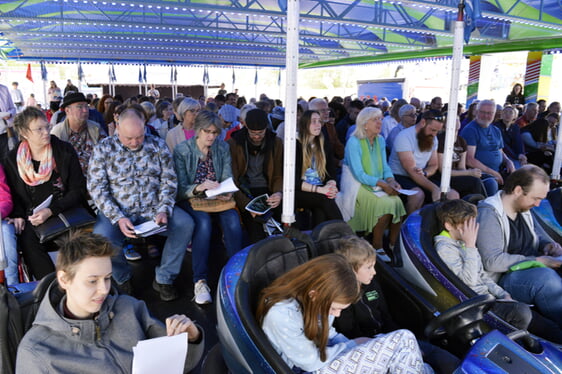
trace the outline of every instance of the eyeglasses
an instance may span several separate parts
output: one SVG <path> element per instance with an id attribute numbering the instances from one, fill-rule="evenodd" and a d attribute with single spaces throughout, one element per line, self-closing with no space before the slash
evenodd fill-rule
<path id="1" fill-rule="evenodd" d="M 221 132 L 217 131 L 206 129 L 204 129 L 200 130 L 206 134 L 218 136 L 220 133 Z"/>
<path id="2" fill-rule="evenodd" d="M 69 106 L 70 108 L 74 108 L 80 110 L 86 110 L 88 109 L 88 105 L 86 104 L 78 104 L 80 105 Z"/>
<path id="3" fill-rule="evenodd" d="M 418 116 L 414 113 L 410 113 L 412 114 L 406 114 L 403 116 L 409 117 L 411 117 L 414 118 Z"/>
<path id="4" fill-rule="evenodd" d="M 39 134 L 44 133 L 50 133 L 52 126 L 50 125 L 46 126 L 40 127 L 33 129 L 28 129 L 33 133 Z"/>

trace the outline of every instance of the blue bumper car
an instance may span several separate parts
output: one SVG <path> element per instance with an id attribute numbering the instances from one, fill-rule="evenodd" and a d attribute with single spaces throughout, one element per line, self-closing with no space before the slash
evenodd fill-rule
<path id="1" fill-rule="evenodd" d="M 418 336 L 426 335 L 463 359 L 456 373 L 562 373 L 562 353 L 550 343 L 534 338 L 524 331 L 508 330 L 500 323 L 501 331 L 494 323 L 494 319 L 489 319 L 487 311 L 495 301 L 491 296 L 462 297 L 463 302 L 454 301 L 456 295 L 448 296 L 443 308 L 439 308 L 426 295 L 431 293 L 412 286 L 388 264 L 377 260 L 376 270 L 393 318 L 403 328 L 408 328 Z M 268 238 L 243 250 L 231 258 L 222 271 L 217 292 L 217 330 L 225 363 L 231 373 L 268 373 L 289 374 L 293 373 L 273 348 L 254 317 L 260 291 L 281 274 L 313 257 L 332 251 L 333 240 L 345 235 L 354 234 L 344 222 L 329 222 L 318 227 L 310 234 L 310 240 L 301 241 L 280 236 Z"/>

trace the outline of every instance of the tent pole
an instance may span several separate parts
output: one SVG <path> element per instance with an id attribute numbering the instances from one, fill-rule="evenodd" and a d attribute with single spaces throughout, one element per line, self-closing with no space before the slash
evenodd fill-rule
<path id="1" fill-rule="evenodd" d="M 559 182 L 561 178 L 560 175 L 560 171 L 562 164 L 562 123 L 558 124 L 557 140 L 555 153 L 552 171 L 551 178 L 553 182 Z"/>
<path id="2" fill-rule="evenodd" d="M 295 221 L 294 206 L 295 166 L 296 136 L 296 115 L 297 89 L 297 76 L 299 56 L 299 0 L 288 0 L 287 17 L 286 80 L 286 88 L 285 105 L 286 109 L 285 122 L 284 147 L 284 164 L 282 222 L 286 225 L 289 225 Z"/>
<path id="3" fill-rule="evenodd" d="M 441 180 L 441 198 L 444 199 L 446 195 L 450 190 L 450 184 L 452 164 L 453 149 L 455 140 L 457 119 L 458 96 L 460 72 L 463 54 L 463 39 L 464 27 L 463 16 L 464 2 L 461 1 L 459 5 L 459 14 L 457 19 L 454 23 L 454 33 L 451 76 L 450 96 L 448 106 L 446 129 Z"/>

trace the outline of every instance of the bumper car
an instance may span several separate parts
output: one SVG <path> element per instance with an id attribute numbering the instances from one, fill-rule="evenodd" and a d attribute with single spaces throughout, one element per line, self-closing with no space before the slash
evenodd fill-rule
<path id="1" fill-rule="evenodd" d="M 562 353 L 550 343 L 536 339 L 524 331 L 511 330 L 507 335 L 488 322 L 484 316 L 495 300 L 490 296 L 463 297 L 463 303 L 449 301 L 452 307 L 441 314 L 438 308 L 417 289 L 408 284 L 392 267 L 382 261 L 376 261 L 377 276 L 382 286 L 394 319 L 401 327 L 411 329 L 418 337 L 424 334 L 435 341 L 446 341 L 448 349 L 463 359 L 455 373 L 562 373 Z M 315 228 L 306 242 L 280 236 L 270 237 L 243 250 L 231 258 L 221 273 L 217 293 L 217 329 L 223 357 L 231 373 L 268 373 L 289 374 L 293 373 L 273 348 L 254 317 L 260 291 L 274 279 L 288 270 L 314 257 L 332 251 L 333 239 L 354 233 L 344 222 L 329 222 Z"/>

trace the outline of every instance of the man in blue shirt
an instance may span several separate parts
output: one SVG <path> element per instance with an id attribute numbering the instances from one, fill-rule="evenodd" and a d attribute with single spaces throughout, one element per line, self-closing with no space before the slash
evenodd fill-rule
<path id="1" fill-rule="evenodd" d="M 500 172 L 503 163 L 508 173 L 511 173 L 516 169 L 513 163 L 503 151 L 504 144 L 501 132 L 496 126 L 490 126 L 495 116 L 496 106 L 493 100 L 483 100 L 478 103 L 476 111 L 476 118 L 472 121 L 462 130 L 460 135 L 467 141 L 467 156 L 466 163 L 469 168 L 477 168 L 488 174 L 492 175 L 499 185 L 503 185 L 503 178 Z"/>

